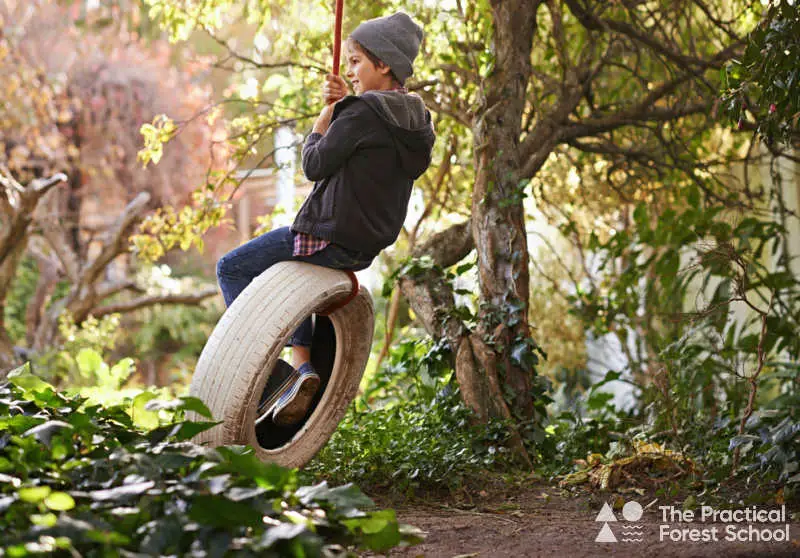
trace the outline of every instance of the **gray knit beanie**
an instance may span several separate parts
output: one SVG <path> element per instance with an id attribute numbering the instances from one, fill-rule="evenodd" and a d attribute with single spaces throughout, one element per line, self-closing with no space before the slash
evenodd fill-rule
<path id="1" fill-rule="evenodd" d="M 402 12 L 398 12 L 390 16 L 372 19 L 363 22 L 351 33 L 350 37 L 355 40 L 389 66 L 402 85 L 413 73 L 413 62 L 419 51 L 420 44 L 423 38 L 423 29 L 406 14 Z"/>

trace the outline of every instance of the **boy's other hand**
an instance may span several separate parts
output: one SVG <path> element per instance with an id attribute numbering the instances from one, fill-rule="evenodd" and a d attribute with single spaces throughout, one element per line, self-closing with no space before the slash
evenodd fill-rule
<path id="1" fill-rule="evenodd" d="M 347 84 L 341 76 L 331 74 L 327 74 L 325 82 L 323 86 L 323 98 L 326 105 L 335 103 L 349 94 L 349 90 Z"/>

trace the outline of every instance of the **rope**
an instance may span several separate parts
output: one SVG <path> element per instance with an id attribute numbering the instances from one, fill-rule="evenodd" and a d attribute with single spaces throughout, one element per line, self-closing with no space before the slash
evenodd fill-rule
<path id="1" fill-rule="evenodd" d="M 339 74 L 340 61 L 341 43 L 342 21 L 343 7 L 343 0 L 336 0 L 335 15 L 334 41 L 333 50 L 333 74 L 338 76 Z"/>
<path id="2" fill-rule="evenodd" d="M 316 312 L 319 315 L 328 316 L 351 302 L 359 293 L 359 283 L 356 274 L 352 271 L 348 270 L 344 270 L 350 279 L 352 287 L 351 291 L 348 296 L 338 301 L 323 309 Z"/>
<path id="3" fill-rule="evenodd" d="M 343 0 L 336 0 L 335 11 L 334 39 L 333 50 L 333 75 L 339 75 L 341 47 L 342 18 L 343 14 Z M 358 294 L 359 290 L 359 283 L 354 271 L 345 270 L 345 272 L 351 280 L 352 289 L 348 296 L 341 300 L 317 312 L 317 314 L 327 316 L 351 302 Z"/>

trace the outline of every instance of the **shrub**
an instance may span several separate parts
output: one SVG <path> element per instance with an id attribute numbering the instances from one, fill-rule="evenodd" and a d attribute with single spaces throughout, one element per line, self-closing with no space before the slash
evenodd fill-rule
<path id="1" fill-rule="evenodd" d="M 408 494 L 418 489 L 455 489 L 469 477 L 474 477 L 501 464 L 507 452 L 505 445 L 507 431 L 500 422 L 484 425 L 475 423 L 471 411 L 465 407 L 454 387 L 453 372 L 447 353 L 443 346 L 424 338 L 399 342 L 390 351 L 390 362 L 371 379 L 363 394 L 350 409 L 329 442 L 307 468 L 310 473 L 335 482 L 355 482 L 366 487 L 388 488 L 391 492 Z"/>
<path id="2" fill-rule="evenodd" d="M 367 510 L 373 503 L 353 485 L 331 488 L 323 482 L 314 486 L 298 486 L 298 472 L 260 462 L 248 447 L 204 448 L 187 440 L 215 423 L 185 421 L 182 414 L 189 409 L 209 418 L 209 412 L 199 400 L 187 397 L 171 401 L 149 400 L 144 410 L 166 417 L 150 430 L 137 427 L 130 415 L 134 402 L 104 408 L 78 396 L 68 397 L 21 369 L 0 387 L 0 532 L 0 557 L 59 553 L 89 556 L 122 555 L 163 555 L 222 556 L 229 552 L 263 556 L 319 556 L 346 555 L 348 545 L 382 551 L 414 538 L 409 529 L 398 525 L 393 510 Z"/>

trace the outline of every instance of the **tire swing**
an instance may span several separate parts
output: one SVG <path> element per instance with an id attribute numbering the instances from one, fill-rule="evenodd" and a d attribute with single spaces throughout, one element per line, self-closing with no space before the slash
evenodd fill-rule
<path id="1" fill-rule="evenodd" d="M 334 432 L 356 394 L 368 359 L 374 331 L 374 307 L 369 293 L 359 286 L 355 274 L 300 262 L 282 262 L 271 267 L 252 281 L 226 311 L 212 333 L 202 352 L 191 383 L 190 394 L 204 401 L 215 419 L 222 423 L 196 436 L 193 441 L 213 446 L 235 444 L 252 445 L 259 459 L 288 467 L 301 467 L 313 458 Z M 311 362 L 322 381 L 304 421 L 292 426 L 278 426 L 269 420 L 257 421 L 257 407 L 268 379 L 278 368 L 290 366 L 278 358 L 292 333 L 308 315 L 314 315 L 314 329 L 311 351 Z M 336 0 L 333 74 L 339 73 L 343 0 Z"/>
<path id="2" fill-rule="evenodd" d="M 203 350 L 191 383 L 190 394 L 204 401 L 215 419 L 223 422 L 195 437 L 195 442 L 211 445 L 250 444 L 260 459 L 288 467 L 300 467 L 306 464 L 330 438 L 356 394 L 368 359 L 374 331 L 374 307 L 369 293 L 358 285 L 355 274 L 300 262 L 282 262 L 271 267 L 251 282 L 227 310 L 215 328 Z M 307 316 L 314 314 L 315 320 L 310 362 L 321 378 L 321 384 L 304 421 L 292 426 L 278 426 L 267 419 L 257 424 L 257 407 L 268 378 L 277 366 L 289 366 L 279 359 L 281 351 L 293 332 Z"/>

